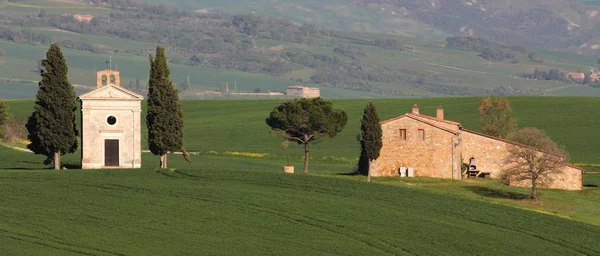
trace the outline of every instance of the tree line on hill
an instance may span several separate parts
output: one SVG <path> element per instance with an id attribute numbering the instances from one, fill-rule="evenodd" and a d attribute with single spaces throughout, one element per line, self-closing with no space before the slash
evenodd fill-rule
<path id="1" fill-rule="evenodd" d="M 582 72 L 584 76 L 583 79 L 573 77 L 567 73 L 557 69 L 544 70 L 540 70 L 536 68 L 533 73 L 520 73 L 516 75 L 519 77 L 529 79 L 542 80 L 555 81 L 559 81 L 567 83 L 575 83 L 587 85 L 598 88 L 600 85 L 600 80 L 593 80 L 591 72 Z"/>
<path id="2" fill-rule="evenodd" d="M 466 51 L 480 52 L 479 56 L 484 59 L 494 61 L 512 60 L 510 62 L 515 64 L 519 62 L 519 56 L 523 57 L 524 56 L 532 60 L 539 60 L 534 52 L 528 54 L 524 46 L 516 45 L 509 46 L 478 37 L 470 36 L 455 36 L 446 38 L 446 47 L 459 50 Z"/>
<path id="3" fill-rule="evenodd" d="M 391 36 L 384 36 L 374 39 L 365 39 L 339 31 L 320 28 L 310 24 L 297 25 L 282 19 L 253 15 L 201 14 L 159 5 L 140 4 L 134 1 L 92 1 L 92 3 L 109 6 L 116 10 L 110 13 L 110 22 L 107 16 L 96 16 L 89 23 L 77 21 L 73 16 L 42 13 L 38 15 L 14 12 L 0 12 L 0 24 L 12 26 L 34 27 L 47 26 L 78 33 L 111 36 L 138 41 L 146 41 L 169 46 L 169 62 L 187 65 L 233 69 L 247 72 L 260 73 L 277 76 L 288 73 L 293 70 L 308 68 L 317 70 L 309 82 L 325 86 L 390 95 L 409 96 L 418 96 L 404 93 L 396 89 L 382 86 L 377 83 L 405 84 L 412 87 L 449 95 L 540 95 L 544 92 L 533 90 L 478 89 L 456 86 L 461 82 L 428 73 L 392 69 L 383 65 L 361 61 L 367 54 L 366 47 L 379 47 L 383 49 L 406 52 L 405 43 Z M 43 34 L 30 29 L 18 29 L 5 28 L 4 39 L 24 43 L 45 44 L 49 41 L 58 42 L 65 47 L 92 52 L 111 52 L 124 54 L 145 55 L 152 54 L 154 49 L 124 50 L 98 46 L 83 39 L 66 39 L 58 37 L 48 37 Z M 288 49 L 274 50 L 257 47 L 256 40 L 274 40 L 282 43 L 289 42 L 307 44 L 325 43 L 333 49 L 330 54 Z"/>

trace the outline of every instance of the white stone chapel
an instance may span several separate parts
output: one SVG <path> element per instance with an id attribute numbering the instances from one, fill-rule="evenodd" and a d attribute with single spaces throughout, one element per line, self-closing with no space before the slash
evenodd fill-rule
<path id="1" fill-rule="evenodd" d="M 81 128 L 82 169 L 121 168 L 141 168 L 141 103 L 143 97 L 120 86 L 119 70 L 106 69 L 97 72 L 97 88 L 78 97 L 81 104 Z"/>

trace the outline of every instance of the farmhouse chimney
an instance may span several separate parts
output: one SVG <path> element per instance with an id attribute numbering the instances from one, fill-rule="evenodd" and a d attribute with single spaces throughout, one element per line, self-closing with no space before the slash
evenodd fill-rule
<path id="1" fill-rule="evenodd" d="M 444 120 L 444 110 L 442 106 L 440 104 L 437 109 L 437 111 L 436 115 L 437 119 Z"/>
<path id="2" fill-rule="evenodd" d="M 417 104 L 415 104 L 412 109 L 412 114 L 417 115 L 421 114 L 420 113 L 419 108 Z"/>

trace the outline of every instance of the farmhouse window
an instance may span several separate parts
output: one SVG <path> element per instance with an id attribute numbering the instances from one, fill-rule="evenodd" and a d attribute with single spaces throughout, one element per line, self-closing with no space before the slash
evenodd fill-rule
<path id="1" fill-rule="evenodd" d="M 424 129 L 418 129 L 418 140 L 422 141 L 425 140 L 425 134 Z"/>
<path id="2" fill-rule="evenodd" d="M 399 133 L 400 140 L 406 140 L 406 131 L 407 133 L 406 129 L 401 129 L 400 128 Z"/>

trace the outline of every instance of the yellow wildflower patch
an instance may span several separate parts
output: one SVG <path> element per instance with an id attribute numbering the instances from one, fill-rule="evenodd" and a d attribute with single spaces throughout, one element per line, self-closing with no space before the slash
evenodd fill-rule
<path id="1" fill-rule="evenodd" d="M 269 155 L 267 153 L 263 153 L 245 152 L 237 152 L 227 151 L 223 153 L 223 155 L 234 156 L 246 157 L 253 158 L 265 158 Z"/>

